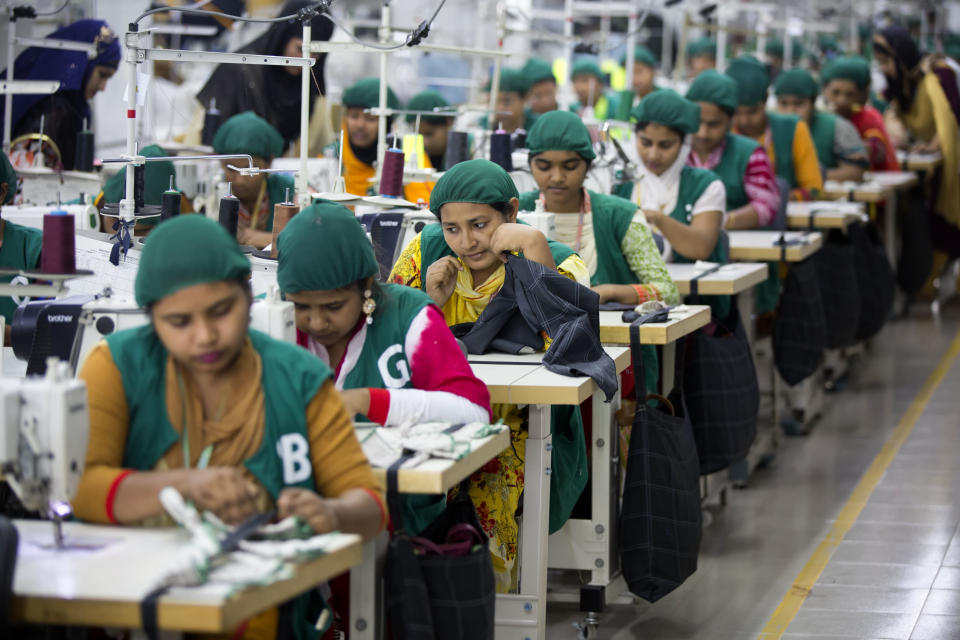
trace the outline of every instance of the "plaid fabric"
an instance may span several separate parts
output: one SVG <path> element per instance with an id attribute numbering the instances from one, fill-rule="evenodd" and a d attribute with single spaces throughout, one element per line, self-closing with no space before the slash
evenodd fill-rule
<path id="1" fill-rule="evenodd" d="M 853 247 L 848 237 L 841 230 L 830 230 L 822 249 L 811 257 L 816 266 L 826 328 L 826 348 L 835 349 L 850 346 L 855 342 L 859 320 L 860 302 Z"/>
<path id="2" fill-rule="evenodd" d="M 728 318 L 712 336 L 700 331 L 687 338 L 687 353 L 684 370 L 684 390 L 700 463 L 700 474 L 705 475 L 726 468 L 745 457 L 756 436 L 759 401 L 758 382 L 750 348 L 737 309 L 733 308 Z"/>
<path id="3" fill-rule="evenodd" d="M 817 268 L 810 258 L 802 262 L 792 264 L 785 280 L 773 329 L 773 345 L 775 365 L 782 378 L 791 386 L 799 383 L 814 373 L 822 360 L 826 343 L 826 325 L 818 281 Z"/>
<path id="4" fill-rule="evenodd" d="M 671 592 L 696 571 L 702 530 L 699 477 L 699 462 L 691 424 L 685 410 L 682 388 L 682 367 L 677 367 L 677 381 L 669 399 L 676 415 L 670 415 L 664 411 L 664 405 L 653 409 L 645 402 L 637 402 L 629 448 L 620 522 L 620 551 L 622 571 L 630 592 L 653 603 Z M 635 327 L 631 329 L 631 347 L 634 370 L 642 377 L 643 363 L 638 331 Z"/>
<path id="5" fill-rule="evenodd" d="M 881 330 L 890 314 L 893 306 L 895 290 L 895 277 L 882 245 L 875 225 L 871 222 L 866 224 L 856 223 L 847 230 L 854 249 L 855 268 L 858 284 L 860 307 L 859 320 L 856 335 L 856 340 L 865 340 L 873 337 Z"/>

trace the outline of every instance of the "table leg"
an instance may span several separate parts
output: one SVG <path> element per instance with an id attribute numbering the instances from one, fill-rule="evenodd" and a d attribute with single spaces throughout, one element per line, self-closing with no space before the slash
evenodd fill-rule
<path id="1" fill-rule="evenodd" d="M 676 361 L 676 343 L 674 342 L 663 346 L 661 350 L 661 366 L 660 381 L 661 395 L 668 397 L 674 386 Z"/>
<path id="2" fill-rule="evenodd" d="M 545 637 L 546 587 L 547 575 L 551 461 L 552 438 L 550 420 L 550 405 L 531 405 L 529 409 L 529 424 L 525 455 L 525 481 L 519 551 L 520 573 L 519 593 L 498 595 L 496 607 L 496 639 L 538 640 Z"/>
<path id="3" fill-rule="evenodd" d="M 739 313 L 744 329 L 748 343 L 752 350 L 755 345 L 755 319 L 754 321 L 755 295 L 752 289 L 736 295 L 736 301 Z"/>
<path id="4" fill-rule="evenodd" d="M 380 640 L 385 636 L 384 613 L 385 604 L 383 586 L 383 572 L 388 534 L 383 532 L 363 545 L 363 559 L 361 564 L 350 570 L 350 638 L 354 640 Z"/>
<path id="5" fill-rule="evenodd" d="M 897 202 L 899 194 L 895 192 L 886 200 L 885 211 L 885 236 L 884 240 L 887 256 L 894 271 L 896 271 L 897 264 L 896 243 Z"/>

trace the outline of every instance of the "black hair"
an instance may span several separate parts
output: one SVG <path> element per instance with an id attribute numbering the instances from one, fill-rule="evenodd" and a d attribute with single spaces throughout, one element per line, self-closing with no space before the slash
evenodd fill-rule
<path id="1" fill-rule="evenodd" d="M 588 173 L 592 165 L 593 159 L 588 159 L 583 157 L 582 155 L 578 154 L 581 159 L 586 163 L 586 169 Z M 528 166 L 532 166 L 532 161 L 544 152 L 538 152 L 540 153 L 533 154 L 528 156 Z"/>
<path id="2" fill-rule="evenodd" d="M 635 128 L 635 132 L 639 132 L 645 129 L 652 122 L 648 121 L 637 122 Z M 674 127 L 666 125 L 661 126 L 667 126 L 668 129 L 677 134 L 680 138 L 682 143 L 683 139 L 684 140 L 686 133 Z"/>
<path id="3" fill-rule="evenodd" d="M 239 285 L 248 299 L 248 304 L 252 304 L 253 300 L 252 285 L 251 275 L 248 275 L 226 280 L 228 282 L 235 283 Z M 145 310 L 148 316 L 152 316 L 153 309 L 157 301 L 154 301 L 146 306 Z"/>

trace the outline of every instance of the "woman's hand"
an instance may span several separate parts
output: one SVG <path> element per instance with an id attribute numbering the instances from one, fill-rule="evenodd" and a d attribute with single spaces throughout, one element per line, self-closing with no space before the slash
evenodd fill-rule
<path id="1" fill-rule="evenodd" d="M 363 388 L 340 390 L 340 396 L 348 414 L 352 417 L 356 415 L 366 415 L 370 409 L 370 394 L 368 389 Z"/>
<path id="2" fill-rule="evenodd" d="M 211 468 L 190 470 L 184 482 L 179 488 L 184 498 L 194 503 L 198 510 L 208 510 L 228 524 L 239 524 L 257 512 L 256 500 L 259 494 L 257 486 L 245 476 L 239 468 L 233 467 L 209 467 Z"/>
<path id="3" fill-rule="evenodd" d="M 623 304 L 637 304 L 638 302 L 636 290 L 630 285 L 601 284 L 590 288 L 599 295 L 601 304 L 608 302 L 615 302 Z"/>
<path id="4" fill-rule="evenodd" d="M 258 249 L 262 249 L 272 242 L 272 233 L 267 231 L 253 230 L 248 227 L 238 230 L 238 244 L 252 246 Z"/>
<path id="5" fill-rule="evenodd" d="M 917 142 L 911 147 L 911 151 L 918 153 L 936 153 L 941 151 L 939 137 L 935 136 L 927 142 Z"/>
<path id="6" fill-rule="evenodd" d="M 456 287 L 458 273 L 463 270 L 463 266 L 455 257 L 447 256 L 430 265 L 426 275 L 426 292 L 431 297 L 438 307 L 442 308 L 452 295 Z"/>
<path id="7" fill-rule="evenodd" d="M 642 211 L 649 225 L 659 227 L 659 224 L 664 214 L 660 210 L 647 209 L 643 209 Z"/>
<path id="8" fill-rule="evenodd" d="M 492 252 L 499 256 L 502 261 L 506 262 L 505 253 L 518 252 L 523 252 L 525 256 L 529 253 L 535 253 L 548 246 L 545 236 L 538 230 L 532 226 L 516 223 L 504 223 L 497 228 L 492 235 L 490 242 Z"/>
<path id="9" fill-rule="evenodd" d="M 314 492 L 306 489 L 288 488 L 282 491 L 277 501 L 278 517 L 282 519 L 292 515 L 297 516 L 306 521 L 317 535 L 341 530 L 340 518 L 332 504 Z"/>

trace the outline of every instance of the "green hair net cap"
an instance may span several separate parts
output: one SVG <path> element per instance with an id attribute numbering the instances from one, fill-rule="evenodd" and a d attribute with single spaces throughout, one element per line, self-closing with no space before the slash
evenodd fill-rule
<path id="1" fill-rule="evenodd" d="M 634 61 L 644 64 L 651 67 L 657 67 L 659 63 L 653 52 L 647 47 L 643 45 L 636 45 L 634 48 Z M 620 59 L 619 64 L 622 66 L 626 64 L 626 54 L 623 54 Z"/>
<path id="2" fill-rule="evenodd" d="M 426 90 L 415 95 L 408 103 L 406 107 L 408 110 L 419 111 L 430 111 L 436 108 L 441 109 L 449 108 L 450 104 L 443 97 L 440 93 L 434 90 Z M 444 122 L 449 118 L 455 117 L 455 113 L 452 112 L 448 115 L 424 115 L 420 117 L 422 121 L 435 123 L 440 122 Z M 415 122 L 417 116 L 414 114 L 408 114 L 404 117 L 409 124 Z"/>
<path id="3" fill-rule="evenodd" d="M 373 77 L 368 77 L 360 80 L 344 92 L 342 98 L 343 105 L 350 107 L 374 108 L 379 106 L 379 97 L 380 85 L 379 78 Z M 400 102 L 393 90 L 388 85 L 387 90 L 387 107 L 391 109 L 400 109 Z"/>
<path id="4" fill-rule="evenodd" d="M 218 129 L 213 140 L 214 151 L 218 154 L 246 154 L 268 158 L 274 158 L 280 156 L 284 149 L 284 142 L 282 137 L 273 126 L 264 119 L 251 111 L 247 111 L 235 115 L 226 120 Z"/>
<path id="5" fill-rule="evenodd" d="M 871 77 L 870 64 L 865 58 L 858 56 L 850 56 L 834 59 L 826 65 L 821 73 L 821 82 L 825 86 L 833 80 L 843 79 L 851 81 L 860 89 L 865 89 L 869 86 Z"/>
<path id="6" fill-rule="evenodd" d="M 531 57 L 524 65 L 521 70 L 524 75 L 529 86 L 532 86 L 540 82 L 549 81 L 556 83 L 556 78 L 553 72 L 552 65 L 547 61 L 541 58 L 535 57 Z"/>
<path id="7" fill-rule="evenodd" d="M 784 54 L 784 44 L 782 40 L 776 39 L 771 39 L 767 41 L 764 51 L 767 55 L 776 57 L 783 58 Z"/>
<path id="8" fill-rule="evenodd" d="M 700 106 L 681 96 L 671 89 L 662 89 L 651 94 L 639 102 L 629 114 L 638 122 L 654 123 L 673 128 L 686 133 L 694 133 L 699 129 L 700 115 Z"/>
<path id="9" fill-rule="evenodd" d="M 567 111 L 550 111 L 540 116 L 531 128 L 527 136 L 527 145 L 531 157 L 542 152 L 555 150 L 576 152 L 585 160 L 591 160 L 596 157 L 588 130 L 579 117 L 574 113 Z"/>
<path id="10" fill-rule="evenodd" d="M 740 106 L 750 106 L 765 102 L 770 82 L 769 74 L 765 66 L 754 57 L 749 55 L 741 55 L 734 59 L 727 68 L 726 74 L 735 81 L 737 86 L 738 100 Z"/>
<path id="11" fill-rule="evenodd" d="M 605 75 L 596 61 L 591 58 L 581 58 L 573 62 L 570 77 L 574 78 L 579 75 L 592 75 L 599 79 L 602 83 L 606 80 Z"/>
<path id="12" fill-rule="evenodd" d="M 339 204 L 327 201 L 317 201 L 294 216 L 277 238 L 278 260 L 277 279 L 281 292 L 294 293 L 301 291 L 327 291 L 337 289 L 377 274 L 379 270 L 373 247 L 367 237 L 362 225 L 351 211 Z"/>
<path id="13" fill-rule="evenodd" d="M 717 45 L 716 41 L 708 37 L 700 37 L 688 43 L 686 52 L 688 57 L 693 57 L 708 56 L 715 59 Z"/>
<path id="14" fill-rule="evenodd" d="M 508 68 L 501 68 L 499 84 L 499 92 L 512 92 L 524 94 L 529 90 L 529 83 L 524 73 L 520 69 Z M 486 86 L 486 90 L 490 91 L 492 87 L 492 76 Z"/>
<path id="15" fill-rule="evenodd" d="M 779 75 L 774 86 L 774 92 L 776 96 L 797 96 L 810 99 L 815 99 L 819 92 L 819 87 L 817 82 L 809 71 L 797 68 L 793 68 L 783 72 Z"/>
<path id="16" fill-rule="evenodd" d="M 171 177 L 174 177 L 174 190 L 176 188 L 174 163 L 170 161 L 146 162 L 144 173 L 144 203 L 151 205 L 160 205 L 163 192 L 169 189 Z M 103 203 L 117 203 L 125 197 L 126 181 L 126 167 L 121 171 L 115 174 L 106 181 L 103 188 Z M 146 157 L 161 157 L 169 155 L 161 146 L 153 144 L 143 148 L 139 153 Z M 147 223 L 155 222 L 157 218 L 150 218 L 143 221 Z"/>
<path id="17" fill-rule="evenodd" d="M 519 198 L 519 193 L 513 181 L 507 172 L 494 162 L 484 159 L 475 159 L 459 163 L 445 172 L 437 182 L 430 196 L 430 210 L 439 217 L 441 207 L 445 204 L 458 202 L 490 205 L 509 201 L 513 198 Z"/>
<path id="18" fill-rule="evenodd" d="M 7 186 L 7 192 L 2 204 L 8 204 L 13 202 L 17 188 L 18 182 L 17 176 L 7 156 L 4 152 L 0 151 L 0 183 L 5 183 Z"/>
<path id="19" fill-rule="evenodd" d="M 239 279 L 249 276 L 252 267 L 236 242 L 222 225 L 199 214 L 184 214 L 159 224 L 151 234 L 141 254 L 135 281 L 135 299 L 139 306 L 146 307 L 185 288 L 201 284 Z"/>
<path id="20" fill-rule="evenodd" d="M 738 88 L 736 82 L 731 78 L 713 69 L 707 69 L 699 74 L 690 87 L 686 95 L 687 100 L 695 102 L 706 102 L 714 104 L 729 112 L 734 111 L 738 105 Z"/>

